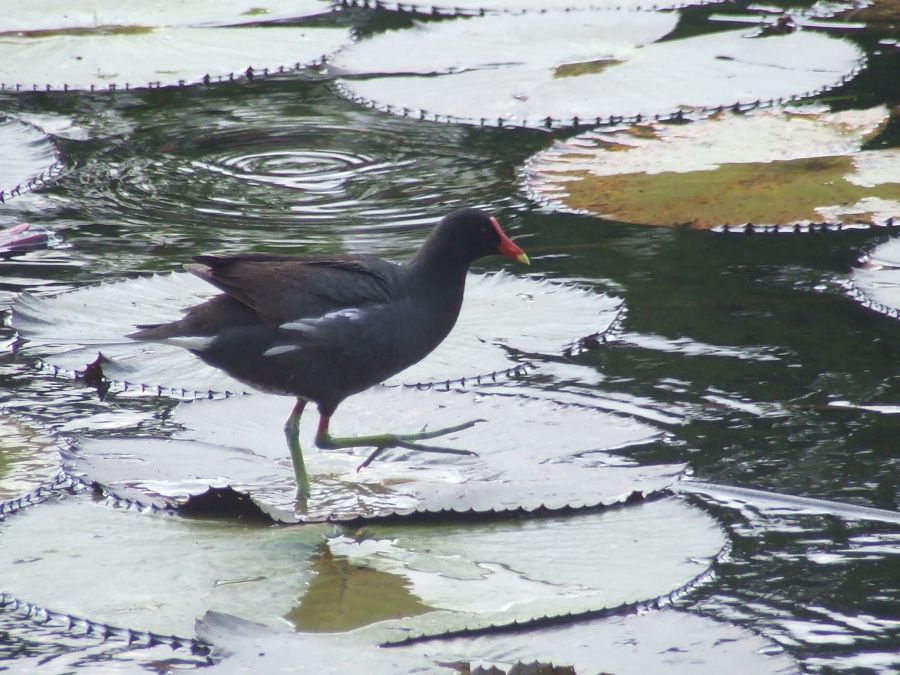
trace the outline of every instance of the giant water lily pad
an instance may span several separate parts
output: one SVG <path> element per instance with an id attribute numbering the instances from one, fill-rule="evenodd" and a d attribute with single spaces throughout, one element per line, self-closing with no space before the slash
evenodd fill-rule
<path id="1" fill-rule="evenodd" d="M 440 15 L 478 15 L 504 13 L 513 13 L 590 10 L 599 11 L 645 9 L 659 10 L 685 7 L 691 5 L 705 4 L 712 0 L 697 0 L 693 2 L 689 0 L 568 0 L 453 0 L 445 2 L 395 2 L 379 0 L 378 7 L 395 11 L 424 13 Z M 341 4 L 348 6 L 368 6 L 370 0 L 341 0 Z"/>
<path id="2" fill-rule="evenodd" d="M 0 165 L 0 202 L 26 191 L 40 186 L 60 173 L 62 166 L 58 163 L 56 147 L 50 138 L 34 126 L 12 119 L 0 119 L 0 153 L 5 158 Z"/>
<path id="3" fill-rule="evenodd" d="M 0 557 L 10 573 L 3 575 L 2 590 L 37 605 L 111 625 L 165 634 L 192 635 L 194 619 L 212 607 L 256 619 L 277 617 L 290 611 L 312 577 L 310 561 L 327 533 L 323 528 L 268 528 L 231 521 L 186 521 L 166 516 L 153 517 L 126 510 L 109 509 L 85 499 L 44 504 L 4 523 L 2 533 L 4 544 L 0 549 Z"/>
<path id="4" fill-rule="evenodd" d="M 713 560 L 727 543 L 720 527 L 706 513 L 672 497 L 633 505 L 597 514 L 474 525 L 470 524 L 376 525 L 365 527 L 359 536 L 339 536 L 329 541 L 330 550 L 351 560 L 355 565 L 405 577 L 413 594 L 436 612 L 423 612 L 399 621 L 392 630 L 421 634 L 521 623 L 538 618 L 567 615 L 632 605 L 671 593 L 707 572 Z"/>
<path id="5" fill-rule="evenodd" d="M 614 119 L 645 119 L 725 105 L 748 104 L 807 96 L 840 84 L 857 69 L 863 53 L 851 42 L 807 32 L 767 37 L 749 37 L 741 30 L 656 42 L 674 28 L 678 15 L 640 12 L 557 13 L 489 16 L 428 24 L 409 30 L 390 31 L 352 45 L 335 55 L 330 63 L 339 71 L 354 76 L 339 81 L 339 89 L 350 98 L 401 115 L 489 125 L 549 126 L 608 123 Z"/>
<path id="6" fill-rule="evenodd" d="M 861 150 L 864 143 L 877 134 L 888 122 L 888 111 L 883 107 L 837 112 L 774 109 L 743 114 L 726 113 L 687 125 L 651 125 L 608 132 L 594 131 L 557 143 L 529 160 L 525 173 L 526 188 L 538 199 L 558 208 L 632 223 L 710 228 L 744 225 L 793 227 L 818 223 L 881 225 L 900 215 L 900 149 Z"/>
<path id="7" fill-rule="evenodd" d="M 863 259 L 863 264 L 854 270 L 850 278 L 850 288 L 852 295 L 866 306 L 894 318 L 900 318 L 900 238 L 893 238 L 877 247 Z"/>
<path id="8" fill-rule="evenodd" d="M 65 458 L 65 471 L 121 497 L 147 504 L 192 509 L 213 490 L 248 496 L 272 518 L 286 522 L 343 521 L 427 512 L 498 512 L 582 508 L 616 504 L 663 490 L 680 477 L 683 464 L 639 466 L 618 452 L 633 446 L 659 440 L 663 434 L 652 426 L 592 408 L 586 398 L 581 406 L 514 396 L 477 395 L 470 392 L 417 391 L 381 387 L 347 399 L 332 421 L 332 433 L 339 436 L 444 428 L 479 418 L 486 420 L 470 428 L 435 440 L 441 446 L 478 452 L 478 457 L 393 450 L 358 472 L 357 467 L 373 449 L 361 447 L 354 452 L 321 450 L 312 444 L 318 419 L 313 408 L 302 419 L 300 435 L 312 487 L 310 499 L 298 504 L 295 499 L 296 485 L 282 430 L 283 423 L 293 404 L 289 398 L 261 395 L 182 403 L 173 418 L 186 428 L 173 439 L 81 439 Z"/>
<path id="9" fill-rule="evenodd" d="M 53 30 L 43 29 L 32 33 L 0 34 L 0 88 L 7 91 L 121 89 L 170 86 L 231 80 L 294 69 L 320 62 L 325 55 L 334 51 L 348 39 L 348 31 L 339 28 L 281 27 L 243 27 L 227 28 L 118 25 Z"/>
<path id="10" fill-rule="evenodd" d="M 400 639 L 407 635 L 527 621 L 576 612 L 600 612 L 674 593 L 706 572 L 726 542 L 721 528 L 707 514 L 673 497 L 605 512 L 530 521 L 511 520 L 477 524 L 414 527 L 398 526 L 335 534 L 330 526 L 289 528 L 144 515 L 129 510 L 105 508 L 85 498 L 46 504 L 2 525 L 4 544 L 0 552 L 5 592 L 56 611 L 135 630 L 191 636 L 193 620 L 210 608 L 274 626 L 302 624 L 306 630 L 334 630 L 334 615 L 358 612 L 367 603 L 375 605 L 364 612 L 366 623 L 390 620 L 374 629 L 371 640 Z M 343 561 L 338 572 L 350 588 L 359 574 L 378 586 L 350 596 L 333 592 L 323 604 L 319 587 L 331 583 L 332 559 Z M 392 618 L 400 606 L 405 618 Z M 102 583 L 98 583 L 97 569 L 103 569 Z"/>
<path id="11" fill-rule="evenodd" d="M 51 438 L 39 429 L 16 417 L 0 411 L 0 506 L 6 500 L 23 495 L 38 486 L 42 479 L 46 480 L 58 472 L 58 455 L 55 444 Z"/>
<path id="12" fill-rule="evenodd" d="M 123 3 L 116 0 L 93 0 L 83 3 L 75 3 L 56 0 L 37 0 L 20 6 L 3 21 L 4 33 L 22 33 L 34 37 L 49 33 L 54 34 L 88 32 L 92 29 L 116 27 L 163 26 L 222 26 L 299 18 L 330 12 L 330 4 L 325 0 L 158 0 L 151 3 Z"/>
<path id="13" fill-rule="evenodd" d="M 367 646 L 361 634 L 309 636 L 300 638 L 227 615 L 210 612 L 197 624 L 200 637 L 214 645 L 215 673 L 264 672 L 287 673 L 301 660 L 317 673 L 334 674 L 363 670 L 374 675 L 392 675 L 415 672 L 445 673 L 474 672 L 476 667 L 500 669 L 494 673 L 616 673 L 622 675 L 642 675 L 649 673 L 680 675 L 685 673 L 718 675 L 723 672 L 796 673 L 796 664 L 777 647 L 760 636 L 730 624 L 671 609 L 640 614 L 612 617 L 599 621 L 585 621 L 541 629 L 526 628 L 510 633 L 431 640 L 390 648 Z"/>
<path id="14" fill-rule="evenodd" d="M 170 274 L 99 285 L 48 298 L 23 293 L 14 304 L 11 324 L 28 342 L 22 349 L 53 367 L 80 373 L 102 355 L 99 364 L 105 377 L 133 388 L 188 397 L 199 394 L 247 391 L 248 387 L 205 364 L 186 350 L 174 346 L 139 343 L 123 337 L 135 330 L 135 324 L 167 322 L 179 318 L 183 309 L 217 294 L 217 289 L 190 274 Z M 391 382 L 413 384 L 463 379 L 474 385 L 481 377 L 491 381 L 522 365 L 528 357 L 539 354 L 560 355 L 578 345 L 582 339 L 609 331 L 621 313 L 621 300 L 567 283 L 534 280 L 501 273 L 469 276 L 464 306 L 454 329 L 442 345 L 426 359 L 394 377 Z"/>

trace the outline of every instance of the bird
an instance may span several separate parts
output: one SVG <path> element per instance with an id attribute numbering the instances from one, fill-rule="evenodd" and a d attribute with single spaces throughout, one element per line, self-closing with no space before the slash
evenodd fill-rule
<path id="1" fill-rule="evenodd" d="M 323 449 L 375 447 L 363 467 L 386 448 L 401 447 L 414 450 L 468 454 L 473 452 L 425 445 L 421 441 L 466 429 L 483 420 L 475 420 L 451 427 L 409 434 L 386 433 L 343 438 L 330 435 L 329 423 L 341 401 L 382 382 L 424 358 L 444 340 L 454 326 L 461 308 L 469 265 L 481 258 L 498 253 L 522 264 L 530 264 L 527 254 L 503 232 L 497 218 L 477 208 L 460 208 L 441 218 L 409 261 L 396 263 L 371 255 L 293 256 L 253 252 L 225 255 L 205 254 L 193 256 L 186 269 L 222 292 L 184 311 L 181 318 L 168 323 L 135 325 L 139 330 L 126 336 L 134 340 L 170 344 L 187 349 L 209 365 L 258 390 L 293 397 L 297 400 L 283 428 L 296 477 L 298 499 L 310 497 L 310 487 L 299 441 L 299 421 L 307 404 L 314 401 L 320 414 L 314 444 Z"/>

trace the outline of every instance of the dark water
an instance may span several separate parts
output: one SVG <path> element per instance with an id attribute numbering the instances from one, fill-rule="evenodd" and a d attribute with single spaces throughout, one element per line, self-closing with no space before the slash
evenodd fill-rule
<path id="1" fill-rule="evenodd" d="M 840 287 L 858 256 L 889 236 L 885 231 L 753 236 L 645 228 L 542 210 L 523 195 L 516 170 L 528 156 L 551 142 L 551 135 L 530 131 L 474 129 L 405 120 L 359 108 L 334 96 L 327 82 L 272 81 L 236 86 L 85 97 L 31 96 L 0 98 L 2 110 L 51 113 L 72 119 L 87 138 L 59 140 L 68 175 L 52 188 L 8 202 L 0 216 L 42 225 L 54 232 L 63 245 L 0 260 L 0 310 L 23 288 L 63 289 L 154 271 L 177 270 L 189 255 L 202 251 L 371 252 L 403 259 L 423 237 L 418 227 L 463 204 L 489 207 L 533 259 L 533 273 L 583 281 L 624 298 L 628 312 L 620 340 L 573 358 L 601 375 L 599 379 L 562 385 L 636 407 L 670 433 L 670 440 L 642 447 L 636 457 L 645 462 L 688 462 L 699 479 L 897 510 L 900 500 L 899 419 L 896 414 L 828 405 L 836 400 L 871 406 L 900 404 L 900 324 L 854 303 Z M 900 672 L 900 532 L 896 526 L 829 516 L 794 516 L 706 504 L 727 527 L 733 547 L 711 581 L 691 591 L 680 603 L 709 616 L 734 621 L 783 645 L 810 672 Z M 93 391 L 37 373 L 31 364 L 5 352 L 0 357 L 0 404 L 49 426 L 91 414 L 97 429 L 109 422 Z M 0 612 L 0 670 L 36 655 L 52 656 L 71 642 L 73 668 L 89 671 L 101 661 L 74 637 L 64 638 Z M 874 56 L 859 79 L 826 97 L 837 107 L 900 103 L 900 50 Z M 160 402 L 130 401 L 131 417 L 111 424 L 153 426 Z M 895 122 L 877 142 L 888 147 L 900 144 L 900 129 Z M 171 667 L 191 667 L 196 661 L 175 659 Z"/>

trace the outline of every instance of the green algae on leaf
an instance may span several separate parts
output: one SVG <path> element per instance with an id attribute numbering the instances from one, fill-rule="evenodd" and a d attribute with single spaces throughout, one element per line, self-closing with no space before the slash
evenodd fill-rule
<path id="1" fill-rule="evenodd" d="M 888 120 L 887 110 L 881 107 L 868 110 L 836 113 L 770 110 L 742 114 L 726 113 L 687 125 L 653 125 L 653 134 L 627 129 L 610 132 L 593 131 L 558 143 L 529 160 L 525 173 L 526 188 L 536 197 L 554 207 L 637 224 L 684 225 L 704 229 L 743 225 L 782 226 L 816 223 L 882 225 L 900 213 L 900 149 L 862 150 L 863 144 L 876 135 Z"/>
<path id="2" fill-rule="evenodd" d="M 623 12 L 551 12 L 539 14 L 497 15 L 432 23 L 406 30 L 389 31 L 358 42 L 335 54 L 330 63 L 339 74 L 353 75 L 337 82 L 339 92 L 358 102 L 399 115 L 432 120 L 496 126 L 556 127 L 680 116 L 692 110 L 704 114 L 720 106 L 752 106 L 810 96 L 843 83 L 859 68 L 864 54 L 850 41 L 807 32 L 755 38 L 739 30 L 661 41 L 675 27 L 678 17 L 673 13 Z M 598 67 L 567 68 L 571 63 L 605 65 Z"/>

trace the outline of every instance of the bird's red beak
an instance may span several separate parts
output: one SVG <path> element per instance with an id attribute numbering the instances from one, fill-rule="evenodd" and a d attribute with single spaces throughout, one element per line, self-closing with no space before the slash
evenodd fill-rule
<path id="1" fill-rule="evenodd" d="M 523 250 L 508 238 L 501 228 L 496 218 L 492 216 L 490 219 L 497 233 L 500 240 L 500 244 L 498 248 L 498 252 L 516 261 L 527 265 L 530 264 L 530 260 Z"/>

